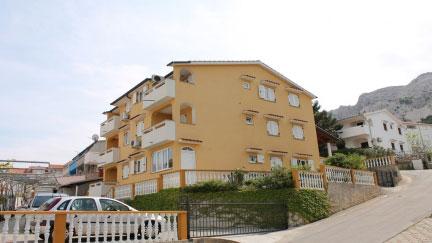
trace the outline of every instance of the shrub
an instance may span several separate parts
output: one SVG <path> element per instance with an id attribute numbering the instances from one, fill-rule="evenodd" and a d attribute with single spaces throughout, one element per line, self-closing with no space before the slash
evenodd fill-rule
<path id="1" fill-rule="evenodd" d="M 350 154 L 346 155 L 341 153 L 335 153 L 334 155 L 329 158 L 325 161 L 325 164 L 329 165 L 334 166 L 351 169 L 363 169 L 364 167 L 364 157 L 358 154 Z"/>
<path id="2" fill-rule="evenodd" d="M 237 189 L 237 186 L 232 183 L 229 183 L 218 180 L 210 180 L 212 181 L 207 181 L 188 186 L 183 188 L 182 190 L 187 193 L 200 193 L 215 192 L 232 191 Z"/>
<path id="3" fill-rule="evenodd" d="M 244 175 L 246 172 L 242 170 L 238 169 L 234 170 L 236 171 L 231 172 L 229 179 L 230 184 L 236 187 L 243 185 L 244 181 Z"/>
<path id="4" fill-rule="evenodd" d="M 179 206 L 180 202 L 179 200 L 180 196 L 180 189 L 166 189 L 159 191 L 161 192 L 145 195 L 137 196 L 132 200 L 125 201 L 127 204 L 139 210 L 157 211 L 162 210 L 179 210 Z"/>
<path id="5" fill-rule="evenodd" d="M 282 167 L 278 167 L 280 168 L 275 168 L 272 170 L 271 175 L 266 177 L 262 177 L 257 179 L 250 180 L 245 183 L 249 190 L 250 189 L 276 189 L 291 188 L 294 186 L 293 183 L 292 176 L 291 172 L 286 169 Z"/>

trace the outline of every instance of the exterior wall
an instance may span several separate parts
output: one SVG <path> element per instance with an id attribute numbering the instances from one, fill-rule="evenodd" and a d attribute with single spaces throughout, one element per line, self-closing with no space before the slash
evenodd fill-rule
<path id="1" fill-rule="evenodd" d="M 317 169 L 320 162 L 315 125 L 310 97 L 303 93 L 298 94 L 300 99 L 300 108 L 290 106 L 288 102 L 288 92 L 285 88 L 290 86 L 283 80 L 257 65 L 192 65 L 180 66 L 175 65 L 173 69 L 173 77 L 175 81 L 175 99 L 167 102 L 152 111 L 144 110 L 142 101 L 132 105 L 128 121 L 121 121 L 120 130 L 107 136 L 107 149 L 111 146 L 120 147 L 120 157 L 119 161 L 105 165 L 104 181 L 108 181 L 113 178 L 112 168 L 116 168 L 118 185 L 134 183 L 158 177 L 160 173 L 181 169 L 180 157 L 181 149 L 186 146 L 194 149 L 196 158 L 196 169 L 211 170 L 231 170 L 239 168 L 252 171 L 267 171 L 271 169 L 269 151 L 286 151 L 286 155 L 282 156 L 283 166 L 290 168 L 291 158 L 306 156 L 308 160 L 313 160 Z M 138 122 L 143 121 L 145 129 L 160 122 L 166 119 L 175 120 L 176 140 L 147 150 L 134 148 L 124 143 L 124 132 L 129 132 L 129 140 L 135 140 Z M 165 171 L 152 173 L 152 153 L 171 146 L 173 155 L 173 167 Z M 280 84 L 275 88 L 276 102 L 265 101 L 258 97 L 258 86 L 261 80 L 271 80 Z M 276 114 L 284 117 L 278 120 L 280 136 L 268 136 L 266 126 L 267 118 L 263 114 Z M 138 174 L 131 174 L 126 178 L 122 178 L 122 166 L 130 166 L 129 172 L 133 172 L 133 160 L 143 158 L 147 159 L 146 171 Z M 266 160 L 263 164 L 252 164 L 248 162 L 248 155 L 246 148 L 261 148 Z M 304 140 L 293 139 L 291 119 L 299 119 L 304 121 Z M 194 84 L 179 81 L 179 73 L 182 68 L 186 68 L 193 73 Z M 243 111 L 250 109 L 260 112 L 254 118 L 254 125 L 246 125 Z M 253 75 L 257 78 L 251 82 L 251 90 L 245 90 L 240 79 L 243 74 Z M 181 110 L 188 114 L 194 114 L 194 124 L 184 124 L 180 123 Z M 116 115 L 125 111 L 128 98 L 124 98 L 117 103 Z M 186 144 L 179 141 L 184 138 L 203 141 L 199 144 Z M 160 114 L 161 109 L 166 111 L 166 106 L 171 107 L 171 114 Z M 188 123 L 192 123 L 192 116 L 188 116 Z M 112 143 L 113 138 L 118 139 L 118 144 Z M 148 82 L 135 89 L 141 90 Z M 185 104 L 191 107 L 184 109 Z M 132 98 L 132 93 L 127 96 Z"/>
<path id="2" fill-rule="evenodd" d="M 395 144 L 395 153 L 407 152 L 410 153 L 411 149 L 406 139 L 407 128 L 400 120 L 394 117 L 384 110 L 371 112 L 338 122 L 343 125 L 341 136 L 345 142 L 347 148 L 360 148 L 362 142 L 368 142 L 370 148 L 374 145 L 388 149 L 392 149 L 391 142 Z M 364 124 L 360 126 L 352 126 L 357 122 L 361 122 L 362 120 Z M 385 131 L 383 123 L 387 123 L 387 131 Z M 398 131 L 399 127 L 402 131 L 402 136 Z M 403 151 L 401 150 L 400 145 L 403 144 Z"/>
<path id="3" fill-rule="evenodd" d="M 356 205 L 364 202 L 374 198 L 380 195 L 380 189 L 378 186 L 360 185 L 356 184 L 340 183 L 329 182 L 328 185 L 328 191 L 327 191 L 330 202 L 331 208 L 331 212 L 335 213 Z"/>
<path id="4" fill-rule="evenodd" d="M 410 133 L 415 134 L 418 139 L 420 144 L 427 148 L 432 148 L 432 124 L 414 123 L 408 123 L 407 126 L 407 132 Z"/>

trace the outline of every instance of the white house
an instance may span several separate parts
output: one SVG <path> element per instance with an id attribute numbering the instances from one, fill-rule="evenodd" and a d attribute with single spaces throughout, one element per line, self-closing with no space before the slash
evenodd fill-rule
<path id="1" fill-rule="evenodd" d="M 340 138 L 344 140 L 347 148 L 366 148 L 374 146 L 379 146 L 387 149 L 391 149 L 398 153 L 410 152 L 411 150 L 405 135 L 407 131 L 406 126 L 403 122 L 386 109 L 372 112 L 368 112 L 351 117 L 346 118 L 338 121 L 343 127 L 340 134 Z"/>
<path id="2" fill-rule="evenodd" d="M 407 134 L 411 134 L 414 135 L 413 139 L 416 139 L 415 143 L 424 148 L 428 149 L 432 149 L 432 124 L 419 123 L 411 122 L 405 122 L 404 124 L 406 125 L 407 129 Z"/>

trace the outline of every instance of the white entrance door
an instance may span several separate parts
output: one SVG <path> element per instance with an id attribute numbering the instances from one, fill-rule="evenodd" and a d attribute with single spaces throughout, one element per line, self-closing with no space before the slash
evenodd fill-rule
<path id="1" fill-rule="evenodd" d="M 181 150 L 181 169 L 189 170 L 193 170 L 196 169 L 196 164 L 195 151 L 190 147 L 183 147 Z M 185 177 L 186 185 L 190 185 L 194 184 L 198 182 L 197 179 L 196 172 L 194 171 L 186 171 Z"/>

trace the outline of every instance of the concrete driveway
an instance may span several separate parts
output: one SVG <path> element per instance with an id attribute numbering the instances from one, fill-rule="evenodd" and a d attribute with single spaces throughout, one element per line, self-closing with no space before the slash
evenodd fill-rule
<path id="1" fill-rule="evenodd" d="M 333 215 L 326 219 L 304 226 L 283 231 L 264 234 L 249 235 L 225 237 L 223 238 L 243 242 L 340 242 L 381 242 L 385 242 L 414 224 L 415 224 L 432 214 L 432 170 L 426 170 L 422 171 L 402 171 L 403 179 L 398 187 L 389 189 L 383 189 L 383 195 L 369 201 Z"/>

